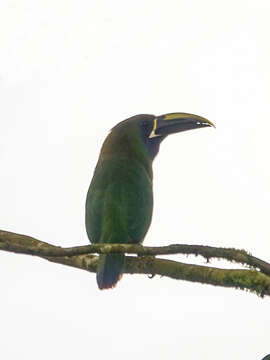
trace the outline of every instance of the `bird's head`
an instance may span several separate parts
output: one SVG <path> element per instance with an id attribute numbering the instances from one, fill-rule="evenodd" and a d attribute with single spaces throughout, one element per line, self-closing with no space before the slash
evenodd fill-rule
<path id="1" fill-rule="evenodd" d="M 159 146 L 162 140 L 169 135 L 180 132 L 195 129 L 206 127 L 215 127 L 214 124 L 205 118 L 193 114 L 185 113 L 171 113 L 158 116 L 145 114 L 137 115 L 123 121 L 116 125 L 112 130 L 112 132 L 136 133 L 140 135 L 152 159 L 156 156 L 159 150 Z"/>

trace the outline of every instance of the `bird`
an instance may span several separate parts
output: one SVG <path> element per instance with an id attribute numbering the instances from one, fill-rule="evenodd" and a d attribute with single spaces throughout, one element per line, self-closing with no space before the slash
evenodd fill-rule
<path id="1" fill-rule="evenodd" d="M 112 244 L 116 243 L 125 244 L 142 244 L 151 223 L 153 208 L 153 176 L 152 163 L 158 153 L 161 142 L 169 135 L 189 130 L 207 127 L 216 127 L 213 123 L 203 117 L 187 113 L 169 113 L 158 116 L 147 114 L 136 115 L 122 121 L 111 129 L 102 146 L 99 157 L 87 195 L 85 216 L 86 232 L 91 243 L 97 243 Z M 125 264 L 125 254 L 99 254 L 99 259 L 96 278 L 99 289 L 113 289 L 122 276 Z"/>

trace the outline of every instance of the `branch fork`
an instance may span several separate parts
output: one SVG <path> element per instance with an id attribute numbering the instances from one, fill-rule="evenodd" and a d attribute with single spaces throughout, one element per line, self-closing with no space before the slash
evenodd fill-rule
<path id="1" fill-rule="evenodd" d="M 0 250 L 29 255 L 37 256 L 50 261 L 92 272 L 96 272 L 98 263 L 98 256 L 93 254 L 123 253 L 128 254 L 139 255 L 137 257 L 131 256 L 126 256 L 126 261 L 124 273 L 133 274 L 138 274 L 157 275 L 169 277 L 173 279 L 190 281 L 219 286 L 236 288 L 253 292 L 262 297 L 266 295 L 270 296 L 270 264 L 253 256 L 245 251 L 232 248 L 222 248 L 198 245 L 173 244 L 168 246 L 160 247 L 145 247 L 141 245 L 125 244 L 97 244 L 65 248 L 46 243 L 29 236 L 0 230 Z M 234 263 L 238 263 L 248 267 L 247 269 L 223 269 L 207 266 L 188 264 L 166 259 L 156 258 L 156 256 L 163 255 L 170 255 L 172 254 L 200 255 L 207 259 L 207 263 L 212 258 L 224 259 Z"/>

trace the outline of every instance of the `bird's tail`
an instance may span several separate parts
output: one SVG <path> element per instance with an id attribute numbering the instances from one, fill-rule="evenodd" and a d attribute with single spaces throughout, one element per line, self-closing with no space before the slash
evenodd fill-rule
<path id="1" fill-rule="evenodd" d="M 110 254 L 106 255 L 102 254 L 99 258 L 99 262 L 97 274 L 97 281 L 99 289 L 107 289 L 115 287 L 116 283 L 121 279 L 122 273 L 124 267 L 125 259 L 125 255 L 123 254 Z"/>

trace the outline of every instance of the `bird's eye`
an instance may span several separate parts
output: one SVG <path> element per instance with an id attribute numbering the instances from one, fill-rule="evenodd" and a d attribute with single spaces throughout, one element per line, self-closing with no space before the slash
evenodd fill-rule
<path id="1" fill-rule="evenodd" d="M 141 126 L 142 132 L 145 137 L 149 137 L 148 136 L 151 131 L 151 127 L 152 128 L 151 122 L 150 122 L 146 120 L 144 120 L 143 122 L 142 120 Z"/>
<path id="2" fill-rule="evenodd" d="M 148 127 L 148 121 L 143 121 L 142 124 L 143 127 Z"/>

